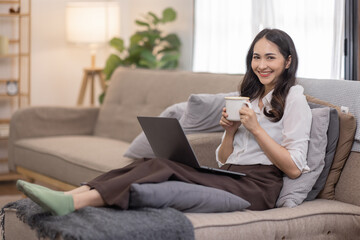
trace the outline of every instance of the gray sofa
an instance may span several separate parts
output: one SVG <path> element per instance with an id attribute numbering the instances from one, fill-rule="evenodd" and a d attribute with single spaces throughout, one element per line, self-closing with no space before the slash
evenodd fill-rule
<path id="1" fill-rule="evenodd" d="M 241 75 L 234 75 L 172 71 L 158 71 L 120 68 L 113 74 L 104 104 L 99 108 L 70 108 L 34 107 L 21 110 L 15 113 L 11 121 L 9 147 L 9 164 L 11 169 L 20 173 L 28 178 L 48 182 L 61 189 L 70 189 L 106 171 L 124 166 L 136 160 L 123 156 L 131 142 L 141 131 L 140 127 L 136 119 L 138 115 L 156 116 L 172 104 L 186 101 L 192 93 L 226 93 L 236 91 L 241 79 Z M 185 213 L 194 226 L 196 239 L 360 239 L 360 181 L 358 176 L 360 172 L 360 136 L 358 128 L 354 139 L 351 139 L 352 149 L 346 156 L 347 162 L 339 171 L 339 177 L 335 183 L 335 192 L 333 197 L 321 198 L 305 202 L 294 208 L 277 208 L 265 211 L 246 211 L 223 213 Z M 360 112 L 356 106 L 360 106 L 360 82 L 329 80 L 299 79 L 299 84 L 305 87 L 305 93 L 338 106 L 347 106 L 359 122 Z M 203 165 L 216 166 L 214 152 L 220 141 L 222 132 L 206 132 L 188 134 L 191 145 Z M 5 213 L 5 239 L 36 239 L 36 233 L 19 220 L 13 210 L 7 209 Z"/>

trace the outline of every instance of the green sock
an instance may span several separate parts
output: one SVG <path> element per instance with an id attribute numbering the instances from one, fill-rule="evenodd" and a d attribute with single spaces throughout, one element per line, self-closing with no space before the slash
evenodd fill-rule
<path id="1" fill-rule="evenodd" d="M 24 187 L 25 185 L 35 187 L 33 188 L 37 188 L 50 191 L 56 191 L 51 189 L 50 189 L 46 187 L 40 185 L 34 184 L 21 180 L 17 180 L 16 185 L 17 189 L 22 192 L 24 193 Z M 58 191 L 55 192 L 63 193 L 64 192 Z"/>
<path id="2" fill-rule="evenodd" d="M 56 191 L 34 184 L 28 183 L 24 181 L 17 183 L 18 189 L 24 193 L 28 197 L 40 206 L 46 211 L 50 211 L 53 215 L 57 215 L 62 216 L 75 211 L 74 207 L 73 198 L 71 195 L 67 195 L 62 192 Z"/>

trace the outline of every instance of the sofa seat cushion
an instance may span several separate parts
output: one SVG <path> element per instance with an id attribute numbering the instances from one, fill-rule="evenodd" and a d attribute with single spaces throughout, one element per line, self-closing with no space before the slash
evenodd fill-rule
<path id="1" fill-rule="evenodd" d="M 356 239 L 360 234 L 360 207 L 332 200 L 318 199 L 312 201 L 306 202 L 294 208 L 281 208 L 264 211 L 246 211 L 227 213 L 185 213 L 193 224 L 195 233 L 195 238 L 200 240 L 202 239 L 206 240 L 219 239 L 225 240 L 230 239 L 327 239 Z M 11 209 L 5 209 L 5 239 L 38 239 L 35 230 L 31 230 L 29 226 L 22 222 L 16 215 L 16 211 Z"/>
<path id="2" fill-rule="evenodd" d="M 360 236 L 360 207 L 338 201 L 321 199 L 317 199 L 313 201 L 306 202 L 294 208 L 279 208 L 263 211 L 250 211 L 212 214 L 200 213 L 186 213 L 186 215 L 191 221 L 194 226 L 196 239 L 293 239 L 354 239 L 354 236 Z"/>
<path id="3" fill-rule="evenodd" d="M 20 140 L 15 143 L 15 161 L 16 165 L 57 179 L 65 180 L 68 184 L 79 185 L 81 182 L 88 181 L 102 173 L 116 168 L 120 168 L 130 164 L 133 160 L 122 156 L 129 146 L 129 143 L 117 140 L 109 139 L 93 136 L 87 136 L 74 135 L 70 136 L 63 136 L 39 138 L 29 138 Z M 90 150 L 96 149 L 95 152 Z"/>

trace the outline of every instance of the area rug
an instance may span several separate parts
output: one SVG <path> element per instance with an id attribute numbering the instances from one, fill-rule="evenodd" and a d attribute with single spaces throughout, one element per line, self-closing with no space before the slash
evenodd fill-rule
<path id="1" fill-rule="evenodd" d="M 39 238 L 46 238 L 55 239 L 60 235 L 64 240 L 71 239 L 85 239 L 89 240 L 106 239 L 143 240 L 194 239 L 194 230 L 192 224 L 183 213 L 171 208 L 158 209 L 152 208 L 144 208 L 132 210 L 120 210 L 112 208 L 100 207 L 86 207 L 64 216 L 53 216 L 45 212 L 36 204 L 27 198 L 5 205 L 4 208 L 16 209 L 18 218 L 37 232 Z M 0 212 L 1 228 L 4 229 L 4 209 Z"/>

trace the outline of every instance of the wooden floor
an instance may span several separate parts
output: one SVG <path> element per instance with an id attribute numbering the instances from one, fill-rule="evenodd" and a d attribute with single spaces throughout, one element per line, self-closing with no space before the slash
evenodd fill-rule
<path id="1" fill-rule="evenodd" d="M 16 188 L 16 181 L 1 181 L 0 184 L 0 196 L 3 195 L 14 195 L 21 194 Z"/>

